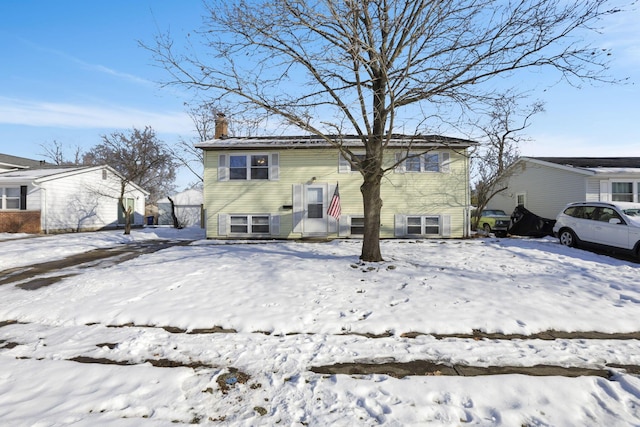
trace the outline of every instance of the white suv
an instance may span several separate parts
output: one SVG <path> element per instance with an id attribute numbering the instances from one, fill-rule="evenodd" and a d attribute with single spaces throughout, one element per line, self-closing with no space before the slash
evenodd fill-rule
<path id="1" fill-rule="evenodd" d="M 578 202 L 568 204 L 557 217 L 553 230 L 555 236 L 559 238 L 561 244 L 568 246 L 582 245 L 587 246 L 594 246 L 619 252 L 630 253 L 640 260 L 640 203 L 620 202 Z"/>

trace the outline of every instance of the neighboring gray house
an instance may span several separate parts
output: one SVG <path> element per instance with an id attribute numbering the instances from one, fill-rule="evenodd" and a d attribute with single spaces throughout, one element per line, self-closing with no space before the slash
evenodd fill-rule
<path id="1" fill-rule="evenodd" d="M 47 166 L 46 162 L 15 156 L 0 153 L 0 172 L 8 171 L 13 170 L 32 169 L 45 167 Z"/>
<path id="2" fill-rule="evenodd" d="M 510 214 L 517 205 L 522 205 L 536 215 L 553 220 L 566 204 L 577 201 L 621 201 L 640 202 L 640 157 L 522 157 L 511 166 L 504 175 L 503 182 L 507 189 L 499 193 L 489 202 L 488 207 L 494 209 L 501 209 Z"/>
<path id="3" fill-rule="evenodd" d="M 199 189 L 190 189 L 170 196 L 175 205 L 175 213 L 179 223 L 180 227 L 188 227 L 201 226 L 203 198 L 203 192 Z M 158 225 L 173 225 L 173 221 L 171 211 L 171 203 L 168 197 L 157 201 L 158 213 Z"/>
<path id="4" fill-rule="evenodd" d="M 31 168 L 27 163 L 17 164 L 11 156 L 1 155 L 0 160 L 0 228 L 0 232 L 52 233 L 52 232 L 85 231 L 117 227 L 124 224 L 125 216 L 119 204 L 119 199 L 123 177 L 110 166 L 82 166 Z M 145 198 L 149 193 L 132 183 L 127 183 L 125 190 L 125 203 L 133 209 L 134 214 L 132 225 L 144 225 Z"/>

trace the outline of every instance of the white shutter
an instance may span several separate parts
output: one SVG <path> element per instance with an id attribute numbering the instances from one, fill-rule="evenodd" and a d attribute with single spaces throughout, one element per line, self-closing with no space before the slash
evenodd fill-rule
<path id="1" fill-rule="evenodd" d="M 271 156 L 271 160 L 269 178 L 271 180 L 279 180 L 279 153 L 272 153 Z"/>
<path id="2" fill-rule="evenodd" d="M 302 222 L 304 216 L 303 195 L 303 184 L 293 184 L 292 189 L 292 198 L 293 212 L 292 216 L 293 222 L 293 232 L 300 233 L 302 232 Z"/>
<path id="3" fill-rule="evenodd" d="M 450 237 L 451 233 L 451 216 L 449 215 L 442 215 L 440 219 L 441 223 L 441 233 L 442 237 Z"/>
<path id="4" fill-rule="evenodd" d="M 610 188 L 609 181 L 604 180 L 600 180 L 600 201 L 610 201 Z"/>
<path id="5" fill-rule="evenodd" d="M 229 179 L 229 169 L 227 163 L 227 155 L 223 154 L 219 154 L 218 169 L 218 180 L 221 181 L 225 181 Z"/>
<path id="6" fill-rule="evenodd" d="M 279 236 L 280 232 L 280 216 L 278 215 L 272 215 L 270 218 L 270 234 L 273 236 Z"/>
<path id="7" fill-rule="evenodd" d="M 351 217 L 347 215 L 341 215 L 339 221 L 339 237 L 346 237 L 350 236 L 351 221 Z"/>
<path id="8" fill-rule="evenodd" d="M 345 157 L 341 154 L 339 154 L 339 158 L 338 171 L 340 173 L 347 173 L 351 172 L 351 166 L 350 164 Z"/>
<path id="9" fill-rule="evenodd" d="M 228 234 L 228 215 L 226 214 L 219 214 L 218 217 L 218 235 L 221 236 L 227 236 Z"/>
<path id="10" fill-rule="evenodd" d="M 446 152 L 442 152 L 441 154 L 440 152 L 440 161 L 441 165 L 440 166 L 440 171 L 444 173 L 449 173 L 450 171 L 450 153 Z"/>
<path id="11" fill-rule="evenodd" d="M 395 237 L 402 237 L 406 235 L 405 226 L 406 220 L 406 216 L 401 214 L 396 214 L 395 217 L 394 233 Z"/>

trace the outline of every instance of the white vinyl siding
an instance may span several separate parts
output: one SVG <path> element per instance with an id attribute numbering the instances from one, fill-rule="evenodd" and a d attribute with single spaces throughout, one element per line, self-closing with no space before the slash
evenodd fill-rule
<path id="1" fill-rule="evenodd" d="M 511 214 L 517 205 L 517 195 L 526 194 L 525 201 L 526 209 L 543 218 L 555 219 L 564 206 L 569 202 L 585 200 L 585 195 L 587 188 L 586 181 L 587 175 L 531 162 L 522 162 L 515 165 L 508 177 L 508 184 L 506 189 L 500 192 L 489 201 L 487 208 L 494 209 L 499 209 Z M 599 197 L 599 185 L 595 197 Z"/>
<path id="2" fill-rule="evenodd" d="M 53 232 L 92 230 L 104 228 L 114 228 L 119 224 L 123 224 L 119 205 L 120 189 L 121 181 L 115 173 L 108 171 L 106 180 L 103 179 L 103 169 L 97 168 L 50 179 L 43 179 L 29 195 L 27 205 L 28 209 L 39 209 L 41 213 L 42 229 L 45 233 Z M 132 225 L 139 226 L 144 225 L 145 213 L 145 194 L 128 184 L 124 195 L 132 209 Z"/>

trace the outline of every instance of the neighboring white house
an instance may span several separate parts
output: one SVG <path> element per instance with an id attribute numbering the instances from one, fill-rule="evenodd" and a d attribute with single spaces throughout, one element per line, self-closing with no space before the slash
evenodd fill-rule
<path id="1" fill-rule="evenodd" d="M 23 166 L 10 170 L 0 170 L 0 232 L 16 232 L 45 233 L 94 230 L 108 228 L 115 228 L 124 224 L 125 216 L 119 204 L 119 200 L 123 178 L 119 173 L 109 166 L 72 167 L 52 167 L 35 169 Z M 145 198 L 149 193 L 133 183 L 127 183 L 125 189 L 125 204 L 133 210 L 132 226 L 144 225 Z"/>
<path id="2" fill-rule="evenodd" d="M 203 201 L 203 192 L 199 189 L 189 189 L 169 197 L 173 200 L 175 207 L 175 213 L 180 227 L 186 227 L 201 226 L 202 209 Z M 158 200 L 156 204 L 158 208 L 158 225 L 173 225 L 172 213 L 171 208 L 171 203 L 168 197 Z"/>
<path id="3" fill-rule="evenodd" d="M 640 158 L 636 157 L 597 158 L 577 157 L 522 157 L 511 166 L 504 175 L 503 185 L 507 188 L 492 198 L 487 207 L 494 209 L 501 209 L 508 213 L 512 212 L 516 206 L 521 205 L 538 216 L 554 219 L 566 204 L 577 201 L 625 201 L 640 202 Z"/>
<path id="4" fill-rule="evenodd" d="M 15 170 L 28 169 L 34 169 L 41 168 L 47 166 L 46 162 L 15 156 L 0 153 L 0 172 Z"/>

